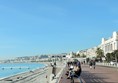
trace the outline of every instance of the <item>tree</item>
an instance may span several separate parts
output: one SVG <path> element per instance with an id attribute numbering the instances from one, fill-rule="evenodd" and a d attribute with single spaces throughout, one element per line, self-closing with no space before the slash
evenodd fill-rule
<path id="1" fill-rule="evenodd" d="M 80 54 L 78 53 L 79 54 L 73 53 L 72 56 L 73 58 L 80 57 Z"/>
<path id="2" fill-rule="evenodd" d="M 97 48 L 96 52 L 97 56 L 97 59 L 98 57 L 101 61 L 103 56 L 104 58 L 104 53 L 102 49 L 98 48 Z"/>
<path id="3" fill-rule="evenodd" d="M 85 58 L 87 56 L 84 54 L 80 57 Z"/>
<path id="4" fill-rule="evenodd" d="M 118 61 L 118 50 L 113 51 L 115 52 L 109 53 L 106 54 L 106 58 L 107 62 L 114 61 L 112 60 Z"/>
<path id="5" fill-rule="evenodd" d="M 80 57 L 80 56 L 79 52 L 77 55 L 76 53 L 76 57 Z"/>
<path id="6" fill-rule="evenodd" d="M 118 63 L 118 50 L 116 50 L 112 53 L 114 54 L 114 58 Z"/>
<path id="7" fill-rule="evenodd" d="M 109 62 L 113 59 L 112 53 L 107 53 L 106 56 L 106 61 Z"/>

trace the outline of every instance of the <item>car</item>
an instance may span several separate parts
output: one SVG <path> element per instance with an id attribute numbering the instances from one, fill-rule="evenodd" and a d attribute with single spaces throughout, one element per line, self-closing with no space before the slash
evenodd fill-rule
<path id="1" fill-rule="evenodd" d="M 110 61 L 111 66 L 112 65 L 116 65 L 118 63 L 115 61 Z"/>

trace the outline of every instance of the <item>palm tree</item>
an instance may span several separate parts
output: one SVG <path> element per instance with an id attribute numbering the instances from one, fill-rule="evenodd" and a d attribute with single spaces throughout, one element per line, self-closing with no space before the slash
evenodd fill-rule
<path id="1" fill-rule="evenodd" d="M 118 50 L 116 50 L 113 52 L 115 60 L 118 61 Z"/>
<path id="2" fill-rule="evenodd" d="M 104 57 L 104 53 L 102 49 L 101 48 L 97 48 L 96 52 L 97 56 L 98 59 L 99 57 L 101 61 L 102 57 Z"/>

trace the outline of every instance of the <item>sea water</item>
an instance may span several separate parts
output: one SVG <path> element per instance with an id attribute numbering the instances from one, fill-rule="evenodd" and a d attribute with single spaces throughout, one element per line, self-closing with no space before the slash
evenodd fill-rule
<path id="1" fill-rule="evenodd" d="M 0 64 L 0 79 L 3 78 L 15 75 L 21 73 L 26 72 L 37 69 L 42 68 L 46 67 L 45 66 L 45 64 L 33 63 L 8 63 L 10 64 L 6 63 L 4 64 Z"/>

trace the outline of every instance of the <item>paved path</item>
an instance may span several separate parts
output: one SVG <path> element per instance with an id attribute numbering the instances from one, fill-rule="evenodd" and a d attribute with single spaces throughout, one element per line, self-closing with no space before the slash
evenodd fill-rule
<path id="1" fill-rule="evenodd" d="M 109 67 L 97 66 L 96 67 L 95 71 L 94 69 L 90 69 L 88 65 L 82 65 L 82 72 L 83 70 L 81 77 L 82 75 L 82 77 L 86 83 L 118 83 L 118 69 Z"/>
<path id="2" fill-rule="evenodd" d="M 81 73 L 82 81 L 84 83 L 118 83 L 118 69 L 109 67 L 100 66 L 96 66 L 96 67 L 95 71 L 94 69 L 90 69 L 88 65 L 82 65 L 82 75 Z M 67 69 L 66 67 L 63 73 L 62 78 L 59 83 L 71 83 L 69 78 L 68 80 L 67 77 L 65 74 L 67 70 Z M 75 83 L 80 83 L 79 79 L 77 82 L 77 79 Z"/>
<path id="3" fill-rule="evenodd" d="M 63 73 L 59 82 L 60 83 L 71 83 L 71 80 L 66 78 L 68 77 L 65 75 L 68 69 L 68 67 L 64 67 L 66 68 L 63 70 Z M 74 79 L 75 83 L 80 83 L 80 80 L 76 78 Z M 83 81 L 83 80 L 82 79 L 82 81 Z"/>

